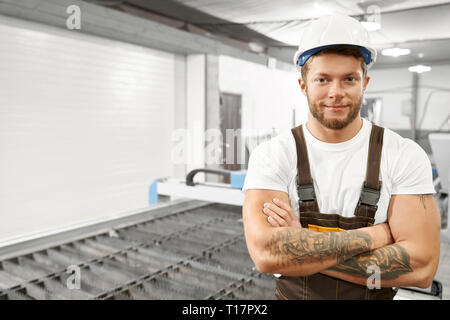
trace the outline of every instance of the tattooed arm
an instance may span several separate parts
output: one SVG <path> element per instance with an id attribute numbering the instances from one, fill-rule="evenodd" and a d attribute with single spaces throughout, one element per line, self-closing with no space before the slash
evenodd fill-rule
<path id="1" fill-rule="evenodd" d="M 258 270 L 263 273 L 277 273 L 288 275 L 304 276 L 319 272 L 338 264 L 354 256 L 380 248 L 392 243 L 389 227 L 384 223 L 376 226 L 335 233 L 329 232 L 322 233 L 299 227 L 283 227 L 275 228 L 271 225 L 263 211 L 264 202 L 271 202 L 273 198 L 277 197 L 284 202 L 289 203 L 288 195 L 284 192 L 271 190 L 261 190 L 253 189 L 247 191 L 243 207 L 243 220 L 248 250 Z"/>
<path id="2" fill-rule="evenodd" d="M 425 288 L 430 286 L 438 267 L 440 251 L 440 217 L 434 199 L 432 195 L 392 195 L 388 211 L 388 220 L 395 243 L 376 250 L 359 255 L 322 272 L 322 273 L 348 281 L 365 285 L 367 278 L 372 274 L 368 270 L 372 271 L 379 270 L 380 280 L 380 287 L 386 287 L 415 286 Z"/>
<path id="3" fill-rule="evenodd" d="M 434 199 L 432 195 L 393 195 L 389 206 L 388 215 L 389 224 L 395 243 L 384 247 L 355 256 L 328 269 L 320 272 L 331 276 L 366 286 L 368 277 L 380 275 L 380 287 L 405 286 L 414 286 L 426 288 L 430 285 L 435 274 L 439 260 L 439 253 L 440 219 Z M 285 225 L 294 226 L 296 218 L 290 206 L 286 203 L 271 204 L 263 210 L 270 218 L 270 222 L 273 227 L 277 227 Z M 373 274 L 378 271 L 377 275 Z"/>

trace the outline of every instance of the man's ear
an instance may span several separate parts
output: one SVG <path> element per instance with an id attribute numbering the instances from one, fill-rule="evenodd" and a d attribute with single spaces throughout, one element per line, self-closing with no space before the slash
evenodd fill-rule
<path id="1" fill-rule="evenodd" d="M 298 81 L 300 88 L 303 94 L 306 96 L 306 82 L 301 78 L 299 78 Z"/>
<path id="2" fill-rule="evenodd" d="M 363 91 L 365 91 L 368 84 L 370 80 L 370 77 L 368 76 L 367 75 L 364 81 L 363 87 Z"/>

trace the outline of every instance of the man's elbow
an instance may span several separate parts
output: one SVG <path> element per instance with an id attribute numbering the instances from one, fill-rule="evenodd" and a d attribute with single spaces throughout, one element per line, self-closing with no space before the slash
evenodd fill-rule
<path id="1" fill-rule="evenodd" d="M 420 259 L 416 256 L 414 259 L 414 264 L 411 265 L 414 271 L 411 279 L 414 279 L 413 283 L 410 284 L 410 286 L 414 286 L 420 288 L 426 289 L 426 288 L 430 287 L 434 279 L 437 269 L 439 261 L 439 254 L 435 255 L 428 254 L 430 255 L 425 255 L 420 257 Z"/>
<path id="2" fill-rule="evenodd" d="M 277 259 L 273 259 L 267 252 L 263 252 L 259 253 L 254 253 L 250 255 L 254 263 L 256 270 L 261 273 L 268 274 L 282 274 L 288 276 L 306 276 L 312 274 L 312 272 L 308 272 L 307 268 L 302 265 L 298 264 L 295 265 L 295 268 L 284 263 Z"/>
<path id="3" fill-rule="evenodd" d="M 429 288 L 432 284 L 433 281 L 437 270 L 437 264 L 431 263 L 430 263 L 422 269 L 420 277 L 417 277 L 420 279 L 417 284 L 416 286 L 424 289 Z"/>
<path id="4" fill-rule="evenodd" d="M 429 275 L 423 275 L 415 284 L 416 287 L 420 288 L 425 289 L 430 287 L 433 281 L 434 277 L 434 274 L 433 276 Z"/>
<path id="5" fill-rule="evenodd" d="M 427 277 L 423 279 L 422 282 L 421 282 L 416 286 L 419 288 L 425 289 L 430 287 L 432 284 L 434 277 Z"/>
<path id="6" fill-rule="evenodd" d="M 250 256 L 254 263 L 255 267 L 259 273 L 274 273 L 275 265 L 263 250 L 251 250 L 254 252 L 250 252 Z"/>
<path id="7" fill-rule="evenodd" d="M 282 264 L 278 263 L 279 261 L 275 258 L 266 250 L 262 247 L 249 250 L 250 256 L 254 264 L 257 271 L 261 273 L 272 274 L 283 273 L 283 268 Z"/>
<path id="8" fill-rule="evenodd" d="M 273 267 L 267 262 L 257 261 L 259 260 L 255 261 L 254 260 L 255 266 L 258 272 L 263 273 L 274 273 L 273 271 Z"/>

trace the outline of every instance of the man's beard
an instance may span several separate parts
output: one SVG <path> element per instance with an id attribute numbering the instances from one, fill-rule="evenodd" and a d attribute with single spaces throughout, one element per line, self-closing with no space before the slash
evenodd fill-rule
<path id="1" fill-rule="evenodd" d="M 310 111 L 314 118 L 318 120 L 321 124 L 327 128 L 335 130 L 339 130 L 344 128 L 348 126 L 359 114 L 362 102 L 362 95 L 358 100 L 351 104 L 346 106 L 351 109 L 350 110 L 345 118 L 326 118 L 324 112 L 325 106 L 315 102 L 311 102 L 307 96 Z"/>

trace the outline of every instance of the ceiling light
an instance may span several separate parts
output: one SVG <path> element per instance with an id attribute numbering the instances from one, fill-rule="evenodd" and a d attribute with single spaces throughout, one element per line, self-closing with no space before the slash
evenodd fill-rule
<path id="1" fill-rule="evenodd" d="M 253 42 L 249 42 L 248 45 L 249 49 L 254 52 L 259 53 L 263 53 L 265 50 L 265 48 L 261 45 L 257 43 Z"/>
<path id="2" fill-rule="evenodd" d="M 313 5 L 315 9 L 319 10 L 322 9 L 323 9 L 323 4 L 320 3 L 316 1 L 314 1 Z"/>
<path id="3" fill-rule="evenodd" d="M 320 15 L 322 15 L 330 13 L 330 8 L 321 1 L 314 1 L 313 6 L 314 10 Z"/>
<path id="4" fill-rule="evenodd" d="M 394 48 L 390 48 L 382 50 L 382 55 L 387 56 L 397 57 L 410 54 L 410 50 L 408 49 L 404 49 L 396 47 Z"/>
<path id="5" fill-rule="evenodd" d="M 378 30 L 381 28 L 381 24 L 379 22 L 371 21 L 361 21 L 361 23 L 366 30 L 370 32 Z"/>
<path id="6" fill-rule="evenodd" d="M 429 66 L 419 65 L 415 65 L 417 66 L 412 66 L 408 68 L 408 71 L 412 72 L 421 73 L 430 71 L 432 68 Z"/>

